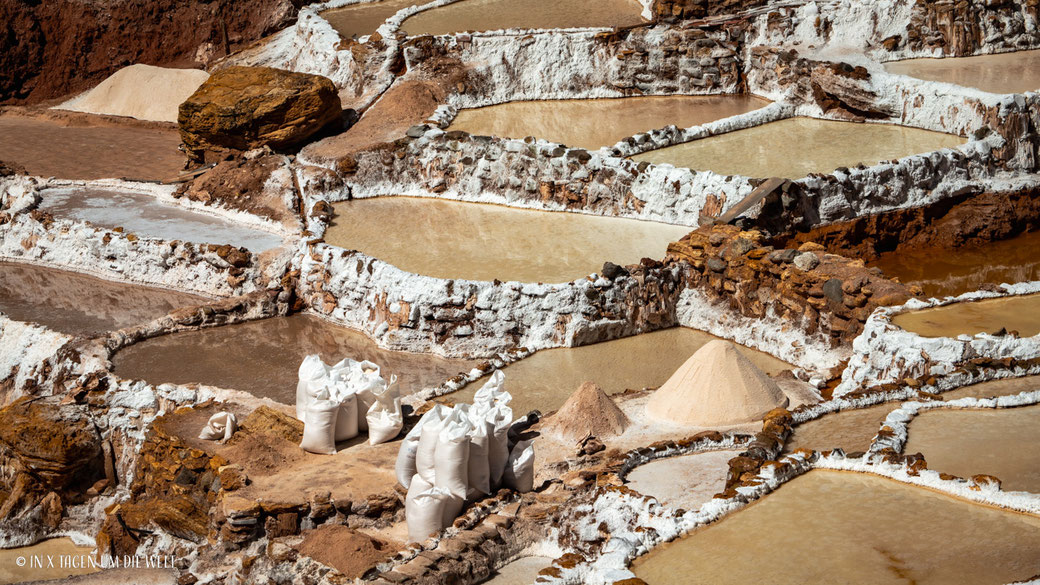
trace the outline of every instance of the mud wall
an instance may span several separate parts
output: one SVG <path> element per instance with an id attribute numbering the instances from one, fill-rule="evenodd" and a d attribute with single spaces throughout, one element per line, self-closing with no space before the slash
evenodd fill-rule
<path id="1" fill-rule="evenodd" d="M 295 16 L 299 0 L 265 0 L 180 2 L 176 0 L 56 0 L 44 2 L 25 0 L 6 0 L 0 4 L 0 83 L 0 103 L 33 103 L 85 90 L 126 65 L 137 63 L 175 67 L 205 68 L 214 61 L 289 24 Z"/>
<path id="2" fill-rule="evenodd" d="M 999 52 L 1034 47 L 1040 44 L 1040 30 L 1037 25 L 1040 20 L 1040 3 L 1035 0 L 1014 1 L 1002 0 L 915 0 L 904 44 L 913 51 L 925 51 L 946 56 L 965 56 L 985 52 Z M 896 48 L 902 44 L 903 39 L 888 42 Z"/>

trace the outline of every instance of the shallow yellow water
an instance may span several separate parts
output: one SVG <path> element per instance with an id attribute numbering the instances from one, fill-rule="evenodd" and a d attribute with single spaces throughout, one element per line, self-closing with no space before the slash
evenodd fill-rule
<path id="1" fill-rule="evenodd" d="M 517 138 L 531 136 L 576 147 L 591 149 L 614 145 L 620 140 L 638 133 L 673 125 L 684 128 L 703 124 L 761 108 L 770 102 L 744 95 L 723 95 L 719 96 L 663 96 L 602 99 L 516 101 L 487 107 L 460 110 L 449 129 L 463 130 L 472 134 Z"/>
<path id="2" fill-rule="evenodd" d="M 946 409 L 925 411 L 911 421 L 904 453 L 922 453 L 931 469 L 967 478 L 977 474 L 985 474 L 999 477 L 1005 490 L 1040 492 L 1040 406 L 993 410 L 952 410 Z"/>
<path id="3" fill-rule="evenodd" d="M 590 380 L 600 385 L 606 393 L 611 394 L 626 390 L 660 386 L 694 353 L 707 342 L 717 338 L 701 331 L 679 327 L 580 347 L 542 350 L 505 368 L 505 389 L 513 395 L 512 409 L 517 417 L 537 408 L 544 414 L 559 408 L 584 381 Z M 763 352 L 739 346 L 739 350 L 753 362 L 769 374 L 775 374 L 793 367 Z M 446 397 L 457 402 L 471 402 L 475 393 L 486 380 L 481 379 Z"/>
<path id="4" fill-rule="evenodd" d="M 336 217 L 324 237 L 329 244 L 360 251 L 410 272 L 444 278 L 559 283 L 572 281 L 600 271 L 606 260 L 621 265 L 638 263 L 642 257 L 663 259 L 668 244 L 687 234 L 692 228 L 652 222 L 570 213 L 535 211 L 502 206 L 408 197 L 381 197 L 373 199 L 361 199 L 334 204 Z"/>
<path id="5" fill-rule="evenodd" d="M 1040 280 L 1040 231 L 1037 231 L 971 248 L 945 250 L 939 254 L 933 250 L 917 252 L 888 252 L 868 265 L 882 269 L 886 275 L 896 277 L 903 283 L 919 285 L 927 296 L 934 297 L 953 296 L 977 290 L 985 283 L 998 284 Z"/>
<path id="6" fill-rule="evenodd" d="M 1022 296 L 988 299 L 975 302 L 960 302 L 944 306 L 903 313 L 893 317 L 892 322 L 897 326 L 925 337 L 955 337 L 962 334 L 973 335 L 980 333 L 993 333 L 1005 327 L 1008 331 L 1017 331 L 1020 336 L 1025 337 L 1036 336 L 1040 331 L 1040 293 Z"/>
<path id="7" fill-rule="evenodd" d="M 573 0 L 566 2 L 555 0 L 466 0 L 422 12 L 409 18 L 403 23 L 402 28 L 408 35 L 433 34 L 447 34 L 466 31 L 483 31 L 515 28 L 530 29 L 544 29 L 582 27 L 614 27 L 636 25 L 645 22 L 640 15 L 643 7 L 634 0 Z"/>
<path id="8" fill-rule="evenodd" d="M 1040 89 L 1040 50 L 1030 50 L 1002 54 L 955 58 L 933 59 L 917 59 L 886 63 L 885 68 L 888 72 L 934 81 L 946 82 L 975 88 L 994 93 L 1021 93 Z"/>
<path id="9" fill-rule="evenodd" d="M 69 538 L 57 538 L 43 541 L 32 546 L 9 549 L 0 549 L 0 585 L 14 583 L 62 578 L 96 572 L 96 568 L 92 567 L 89 562 L 93 548 L 77 546 Z"/>
<path id="10" fill-rule="evenodd" d="M 795 479 L 758 502 L 684 538 L 658 548 L 634 563 L 633 572 L 650 585 L 753 585 L 831 585 L 836 584 L 907 585 L 1000 585 L 1040 574 L 1040 518 L 989 508 L 872 475 L 817 470 Z"/>
<path id="11" fill-rule="evenodd" d="M 801 448 L 823 451 L 835 448 L 841 448 L 846 452 L 866 451 L 887 415 L 901 405 L 900 400 L 862 409 L 847 410 L 825 415 L 819 418 L 796 426 L 785 445 L 785 451 L 789 452 Z M 947 401 L 966 397 L 983 398 L 1009 395 L 1040 389 L 1040 377 L 1035 376 L 992 381 L 963 387 L 942 394 L 942 399 Z"/>
<path id="12" fill-rule="evenodd" d="M 382 0 L 377 2 L 366 2 L 324 12 L 320 15 L 325 19 L 345 38 L 354 38 L 372 34 L 389 18 L 402 9 L 414 5 L 426 3 L 426 0 Z"/>
<path id="13" fill-rule="evenodd" d="M 668 147 L 633 156 L 633 160 L 667 164 L 699 170 L 710 170 L 720 174 L 797 179 L 812 173 L 829 173 L 840 167 L 853 167 L 860 163 L 870 166 L 880 162 L 957 146 L 964 143 L 964 139 L 957 136 L 895 125 L 863 124 L 806 118 L 792 118 Z"/>

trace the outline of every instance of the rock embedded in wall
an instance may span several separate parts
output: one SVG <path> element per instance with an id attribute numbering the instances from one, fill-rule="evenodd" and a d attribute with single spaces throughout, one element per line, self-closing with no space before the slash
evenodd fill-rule
<path id="1" fill-rule="evenodd" d="M 944 56 L 966 56 L 975 54 L 983 47 L 1023 48 L 1040 40 L 1040 31 L 1035 26 L 1040 17 L 1040 3 L 1035 0 L 1016 2 L 1001 0 L 916 0 L 907 28 L 906 43 L 910 48 L 919 51 L 938 51 Z"/>
<path id="2" fill-rule="evenodd" d="M 739 13 L 766 4 L 766 0 L 654 0 L 652 7 L 652 12 L 657 21 L 667 21 L 697 19 L 713 16 Z"/>

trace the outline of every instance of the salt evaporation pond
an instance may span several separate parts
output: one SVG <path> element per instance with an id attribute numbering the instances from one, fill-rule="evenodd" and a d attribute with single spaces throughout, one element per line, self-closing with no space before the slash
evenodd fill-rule
<path id="1" fill-rule="evenodd" d="M 686 235 L 692 228 L 661 223 L 574 213 L 537 211 L 503 206 L 411 197 L 381 197 L 340 202 L 334 205 L 336 215 L 324 238 L 330 244 L 363 252 L 409 272 L 443 278 L 559 283 L 572 281 L 600 271 L 606 260 L 621 265 L 638 263 L 642 257 L 663 258 L 668 244 Z"/>
<path id="2" fill-rule="evenodd" d="M 909 76 L 926 80 L 950 83 L 975 88 L 994 93 L 1021 93 L 1040 90 L 1040 50 L 1030 50 L 998 54 L 967 57 L 934 59 L 917 59 L 886 63 L 884 68 L 891 73 Z"/>
<path id="3" fill-rule="evenodd" d="M 592 150 L 613 145 L 625 138 L 639 133 L 672 125 L 682 128 L 692 127 L 758 109 L 768 104 L 766 100 L 745 95 L 718 95 L 714 96 L 649 96 L 603 99 L 516 101 L 486 107 L 460 110 L 450 126 L 450 130 L 462 130 L 472 134 L 516 138 L 532 136 L 550 141 Z"/>
<path id="4" fill-rule="evenodd" d="M 426 0 L 382 0 L 377 2 L 362 2 L 323 12 L 321 16 L 326 20 L 345 38 L 350 39 L 372 34 L 389 18 L 402 9 L 414 5 L 426 3 Z"/>
<path id="5" fill-rule="evenodd" d="M 977 247 L 950 249 L 940 251 L 930 250 L 886 253 L 868 265 L 880 268 L 886 275 L 896 277 L 903 283 L 919 285 L 927 296 L 934 297 L 954 296 L 978 290 L 984 284 L 1013 283 L 1040 280 L 1040 232 L 1030 232 L 1010 239 L 992 242 Z"/>
<path id="6" fill-rule="evenodd" d="M 728 471 L 728 461 L 742 453 L 738 450 L 713 451 L 660 459 L 636 467 L 626 477 L 626 486 L 642 494 L 653 497 L 663 504 L 677 509 L 696 510 L 712 499 L 714 495 L 724 490 Z"/>
<path id="7" fill-rule="evenodd" d="M 864 124 L 808 118 L 791 118 L 651 151 L 633 156 L 635 160 L 705 171 L 710 170 L 720 174 L 797 179 L 812 173 L 830 173 L 841 167 L 853 167 L 860 163 L 870 166 L 880 162 L 957 146 L 967 142 L 963 138 L 953 135 L 902 126 L 882 124 Z"/>
<path id="8" fill-rule="evenodd" d="M 56 538 L 46 540 L 30 546 L 7 549 L 0 549 L 0 585 L 57 579 L 97 572 L 98 569 L 90 565 L 90 559 L 94 546 L 77 546 L 70 538 Z M 23 565 L 19 566 L 18 558 L 24 559 Z M 67 566 L 62 566 L 63 558 Z M 53 562 L 48 562 L 49 557 Z"/>
<path id="9" fill-rule="evenodd" d="M 1001 585 L 1036 575 L 1040 570 L 1040 518 L 984 506 L 868 474 L 816 470 L 792 480 L 759 501 L 681 539 L 655 549 L 632 565 L 634 573 L 650 585 L 746 585 L 758 583 L 801 585 L 847 583 L 938 585 Z"/>
<path id="10" fill-rule="evenodd" d="M 661 386 L 693 353 L 709 341 L 718 338 L 698 330 L 678 327 L 580 347 L 542 350 L 504 368 L 505 388 L 514 397 L 511 405 L 517 417 L 536 409 L 544 414 L 558 409 L 583 382 L 593 380 L 609 395 L 627 390 Z M 765 353 L 741 346 L 736 347 L 767 374 L 774 375 L 793 367 Z M 483 378 L 446 397 L 456 402 L 471 402 L 475 393 L 487 379 Z"/>
<path id="11" fill-rule="evenodd" d="M 483 31 L 505 29 L 551 29 L 585 27 L 616 27 L 636 25 L 646 22 L 640 15 L 643 9 L 642 5 L 635 0 L 574 0 L 567 2 L 556 0 L 464 0 L 421 12 L 405 20 L 400 28 L 410 36 L 425 34 L 441 35 L 469 31 Z"/>
<path id="12" fill-rule="evenodd" d="M 258 253 L 281 245 L 284 241 L 276 234 L 239 225 L 222 218 L 158 202 L 155 197 L 143 193 L 87 188 L 54 188 L 42 190 L 39 208 L 52 213 L 55 217 L 89 222 L 95 225 L 108 228 L 122 227 L 127 231 L 144 237 L 243 247 Z"/>
<path id="13" fill-rule="evenodd" d="M 892 318 L 892 323 L 904 329 L 925 337 L 956 337 L 961 334 L 974 335 L 981 333 L 994 333 L 1000 330 L 1015 331 L 1022 337 L 1029 337 L 1040 334 L 1040 294 L 1025 295 L 988 299 L 972 302 L 958 302 L 943 306 L 907 312 L 896 315 Z"/>
<path id="14" fill-rule="evenodd" d="M 294 404 L 299 365 L 307 354 L 319 354 L 329 364 L 348 357 L 357 360 L 369 360 L 380 366 L 384 374 L 397 374 L 400 391 L 404 394 L 439 385 L 455 375 L 469 371 L 480 362 L 470 360 L 446 359 L 427 354 L 390 351 L 381 348 L 361 333 L 337 326 L 308 315 L 293 315 L 155 337 L 120 350 L 113 358 L 114 371 L 123 378 L 146 380 L 151 383 L 197 383 L 238 390 L 286 404 Z"/>
<path id="15" fill-rule="evenodd" d="M 924 411 L 910 421 L 908 439 L 903 452 L 923 454 L 930 469 L 969 478 L 977 474 L 991 475 L 1000 478 L 1003 490 L 1040 492 L 1040 406 L 1026 406 L 1018 408 L 966 410 L 942 409 Z M 1033 389 L 1040 389 L 1039 383 Z"/>
<path id="16" fill-rule="evenodd" d="M 539 556 L 530 556 L 520 558 L 507 564 L 498 570 L 490 579 L 483 581 L 481 585 L 529 585 L 537 579 L 539 571 L 549 567 L 553 559 Z"/>
<path id="17" fill-rule="evenodd" d="M 785 444 L 785 451 L 790 452 L 796 449 L 809 449 L 820 451 L 841 448 L 847 453 L 866 451 L 889 413 L 901 406 L 902 401 L 894 401 L 874 406 L 831 413 L 796 426 Z M 1040 377 L 1030 376 L 981 383 L 963 387 L 940 394 L 942 399 L 947 401 L 965 397 L 984 398 L 1011 395 L 1040 388 Z"/>
<path id="18" fill-rule="evenodd" d="M 90 335 L 145 323 L 165 315 L 177 308 L 205 303 L 207 298 L 161 289 L 110 281 L 76 273 L 27 264 L 0 262 L 0 312 L 17 321 L 34 322 L 60 332 L 75 335 Z"/>

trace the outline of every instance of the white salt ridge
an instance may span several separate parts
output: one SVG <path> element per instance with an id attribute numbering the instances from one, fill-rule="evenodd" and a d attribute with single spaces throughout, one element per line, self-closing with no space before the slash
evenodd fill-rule
<path id="1" fill-rule="evenodd" d="M 36 374 L 40 372 L 44 363 L 52 359 L 60 348 L 73 338 L 39 325 L 12 320 L 0 312 L 0 369 L 6 377 L 13 375 L 11 388 L 0 402 L 1 407 L 25 395 L 23 388 L 29 380 L 38 380 Z"/>
<path id="2" fill-rule="evenodd" d="M 179 106 L 189 97 L 209 78 L 209 74 L 203 70 L 166 68 L 140 64 L 134 64 L 121 69 L 90 90 L 54 108 L 87 113 L 123 116 L 150 121 L 177 122 Z"/>

